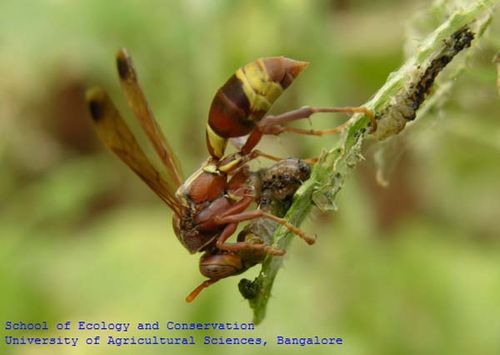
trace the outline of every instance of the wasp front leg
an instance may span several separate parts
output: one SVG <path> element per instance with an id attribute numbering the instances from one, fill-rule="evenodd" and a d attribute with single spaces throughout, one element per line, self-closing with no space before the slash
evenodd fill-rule
<path id="1" fill-rule="evenodd" d="M 216 241 L 216 248 L 235 252 L 247 249 L 254 249 L 265 250 L 267 254 L 279 255 L 283 255 L 283 251 L 263 244 L 256 244 L 244 242 L 230 243 L 225 243 L 236 230 L 237 225 L 241 222 L 262 218 L 271 220 L 285 227 L 291 232 L 297 235 L 309 244 L 313 244 L 316 240 L 307 235 L 301 230 L 282 218 L 278 217 L 259 209 L 251 211 L 245 211 L 256 198 L 257 190 L 252 186 L 245 185 L 238 187 L 233 185 L 232 198 L 242 197 L 239 201 L 219 214 L 215 215 L 211 218 L 210 222 L 220 225 L 227 225 Z M 238 180 L 237 175 L 234 180 Z"/>
<path id="2" fill-rule="evenodd" d="M 217 239 L 215 245 L 219 249 L 234 252 L 238 252 L 244 250 L 259 250 L 271 255 L 283 255 L 284 251 L 264 244 L 248 243 L 243 241 L 232 243 L 228 243 L 227 241 L 235 232 L 239 223 L 243 221 L 260 217 L 260 216 L 249 218 L 238 219 L 238 216 L 244 215 L 246 210 L 255 200 L 257 191 L 253 187 L 247 186 L 241 186 L 231 192 L 230 198 L 242 198 L 224 211 L 218 214 L 211 219 L 211 222 L 220 225 L 226 225 Z M 270 215 L 275 218 L 277 217 Z"/>
<path id="3" fill-rule="evenodd" d="M 315 239 L 309 236 L 299 228 L 298 228 L 284 219 L 273 215 L 264 211 L 259 209 L 252 211 L 242 212 L 238 214 L 216 217 L 215 222 L 222 224 L 226 224 L 239 223 L 244 221 L 253 220 L 259 218 L 263 218 L 271 220 L 285 227 L 292 233 L 304 240 L 307 244 L 311 245 L 315 243 Z M 222 234 L 217 240 L 216 244 L 218 248 L 222 248 L 218 244 L 223 245 Z"/>
<path id="4" fill-rule="evenodd" d="M 244 241 L 232 243 L 225 242 L 233 235 L 237 228 L 237 226 L 240 221 L 237 222 L 228 224 L 224 229 L 220 236 L 217 239 L 215 244 L 218 249 L 233 252 L 250 251 L 250 250 L 263 252 L 266 254 L 276 256 L 281 256 L 285 254 L 285 250 L 274 248 L 268 245 L 260 243 L 249 243 Z"/>

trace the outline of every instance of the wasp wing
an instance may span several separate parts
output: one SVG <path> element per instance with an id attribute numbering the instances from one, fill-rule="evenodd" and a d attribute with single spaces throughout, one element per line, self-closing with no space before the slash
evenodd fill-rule
<path id="1" fill-rule="evenodd" d="M 180 208 L 174 194 L 171 190 L 172 183 L 171 183 L 155 169 L 140 147 L 137 141 L 111 100 L 105 91 L 98 87 L 87 90 L 86 99 L 99 139 L 139 176 L 178 216 L 180 213 Z"/>
<path id="2" fill-rule="evenodd" d="M 148 104 L 142 89 L 138 81 L 138 77 L 131 58 L 125 49 L 120 49 L 117 54 L 116 61 L 121 84 L 127 98 L 129 105 L 140 123 L 147 136 L 161 160 L 165 166 L 171 179 L 175 184 L 176 190 L 183 182 L 182 170 L 173 150 L 164 136 Z"/>

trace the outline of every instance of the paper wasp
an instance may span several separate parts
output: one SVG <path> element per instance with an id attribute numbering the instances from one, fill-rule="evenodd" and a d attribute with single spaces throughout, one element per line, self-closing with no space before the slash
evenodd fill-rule
<path id="1" fill-rule="evenodd" d="M 316 109 L 307 107 L 276 116 L 265 116 L 266 112 L 281 93 L 308 64 L 282 57 L 262 58 L 239 69 L 217 93 L 211 105 L 206 135 L 210 157 L 184 182 L 179 163 L 151 111 L 138 81 L 137 73 L 126 50 L 122 49 L 117 54 L 116 60 L 119 77 L 129 105 L 165 167 L 166 175 L 157 170 L 142 151 L 133 134 L 104 90 L 97 87 L 88 90 L 86 97 L 90 113 L 100 140 L 139 176 L 173 211 L 173 225 L 176 236 L 190 253 L 204 252 L 200 260 L 200 272 L 209 279 L 200 284 L 185 300 L 191 302 L 205 288 L 222 278 L 241 272 L 246 266 L 242 256 L 247 252 L 260 252 L 265 254 L 282 255 L 283 251 L 275 249 L 264 243 L 255 243 L 239 240 L 234 243 L 226 242 L 235 232 L 240 222 L 262 218 L 270 220 L 282 225 L 311 245 L 315 240 L 285 220 L 261 209 L 246 211 L 256 199 L 258 193 L 255 180 L 246 165 L 248 161 L 261 155 L 269 156 L 253 149 L 264 134 L 279 134 L 285 131 L 316 135 L 337 132 L 340 128 L 324 131 L 301 130 L 284 127 L 287 122 L 308 117 L 315 112 L 363 112 L 374 118 L 366 108 L 332 108 Z M 228 138 L 250 135 L 239 151 L 229 155 L 224 155 Z"/>

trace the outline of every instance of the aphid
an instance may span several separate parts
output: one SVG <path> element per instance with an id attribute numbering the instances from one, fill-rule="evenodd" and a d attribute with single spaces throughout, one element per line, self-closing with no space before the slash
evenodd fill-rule
<path id="1" fill-rule="evenodd" d="M 129 104 L 168 173 L 164 176 L 149 161 L 116 108 L 104 90 L 100 88 L 89 89 L 86 99 L 99 139 L 141 178 L 173 211 L 173 223 L 175 234 L 190 253 L 204 252 L 209 255 L 219 255 L 218 263 L 211 265 L 203 255 L 200 270 L 208 279 L 198 286 L 186 299 L 189 303 L 205 288 L 226 275 L 234 274 L 234 270 L 241 269 L 241 253 L 245 251 L 259 251 L 269 254 L 281 253 L 265 244 L 245 241 L 227 242 L 242 221 L 264 218 L 284 226 L 309 244 L 313 244 L 314 240 L 292 224 L 261 209 L 246 211 L 255 200 L 258 193 L 245 163 L 262 154 L 253 149 L 263 134 L 278 134 L 288 129 L 282 126 L 286 122 L 310 116 L 313 112 L 370 112 L 363 108 L 338 108 L 317 109 L 305 108 L 276 116 L 264 116 L 267 106 L 255 106 L 259 100 L 266 100 L 272 103 L 279 94 L 278 89 L 269 89 L 272 82 L 285 88 L 304 67 L 305 63 L 283 58 L 264 58 L 245 66 L 241 71 L 252 84 L 230 87 L 231 80 L 221 88 L 212 105 L 207 135 L 210 157 L 188 179 L 184 181 L 178 160 L 161 131 L 150 109 L 138 81 L 137 75 L 131 59 L 123 48 L 117 55 L 117 67 L 121 83 Z M 239 137 L 248 134 L 249 138 L 239 152 L 224 157 L 225 141 L 232 137 Z M 232 108 L 241 104 L 234 97 L 246 96 L 252 104 L 246 114 L 237 116 Z M 265 70 L 251 72 L 250 68 L 260 67 L 265 62 Z M 323 134 L 323 131 L 306 131 L 305 134 Z M 259 98 L 249 99 L 251 90 Z M 280 75 L 272 71 L 281 65 Z M 228 129 L 222 132 L 217 129 L 226 125 Z M 226 103 L 220 102 L 224 97 L 229 99 Z M 240 130 L 241 123 L 248 129 Z M 258 85 L 259 80 L 268 84 Z"/>

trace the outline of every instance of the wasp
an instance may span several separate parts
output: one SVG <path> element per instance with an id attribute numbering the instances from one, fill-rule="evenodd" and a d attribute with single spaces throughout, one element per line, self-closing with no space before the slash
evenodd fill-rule
<path id="1" fill-rule="evenodd" d="M 160 128 L 150 108 L 140 84 L 131 58 L 125 49 L 120 49 L 115 58 L 121 85 L 130 107 L 164 166 L 165 173 L 156 168 L 148 159 L 112 101 L 101 87 L 90 88 L 85 95 L 94 126 L 101 141 L 140 177 L 168 206 L 173 212 L 173 228 L 181 244 L 191 253 L 203 252 L 199 271 L 208 278 L 186 297 L 186 302 L 192 302 L 201 291 L 227 274 L 226 269 L 234 269 L 235 260 L 245 251 L 260 252 L 273 255 L 282 255 L 282 251 L 273 248 L 263 243 L 253 243 L 243 240 L 231 243 L 227 240 L 234 234 L 239 223 L 260 218 L 271 220 L 283 226 L 309 244 L 313 244 L 315 240 L 285 220 L 261 209 L 247 210 L 256 199 L 258 194 L 256 185 L 246 164 L 257 157 L 266 155 L 254 149 L 264 134 L 280 134 L 286 131 L 316 135 L 333 132 L 299 130 L 285 127 L 286 122 L 308 117 L 316 112 L 370 112 L 364 108 L 304 108 L 275 116 L 265 116 L 271 105 L 308 64 L 283 57 L 262 58 L 241 68 L 217 91 L 210 108 L 206 134 L 209 156 L 191 176 L 184 180 L 179 161 Z M 247 136 L 247 140 L 236 153 L 225 155 L 228 139 Z M 208 258 L 217 254 L 218 258 Z"/>

